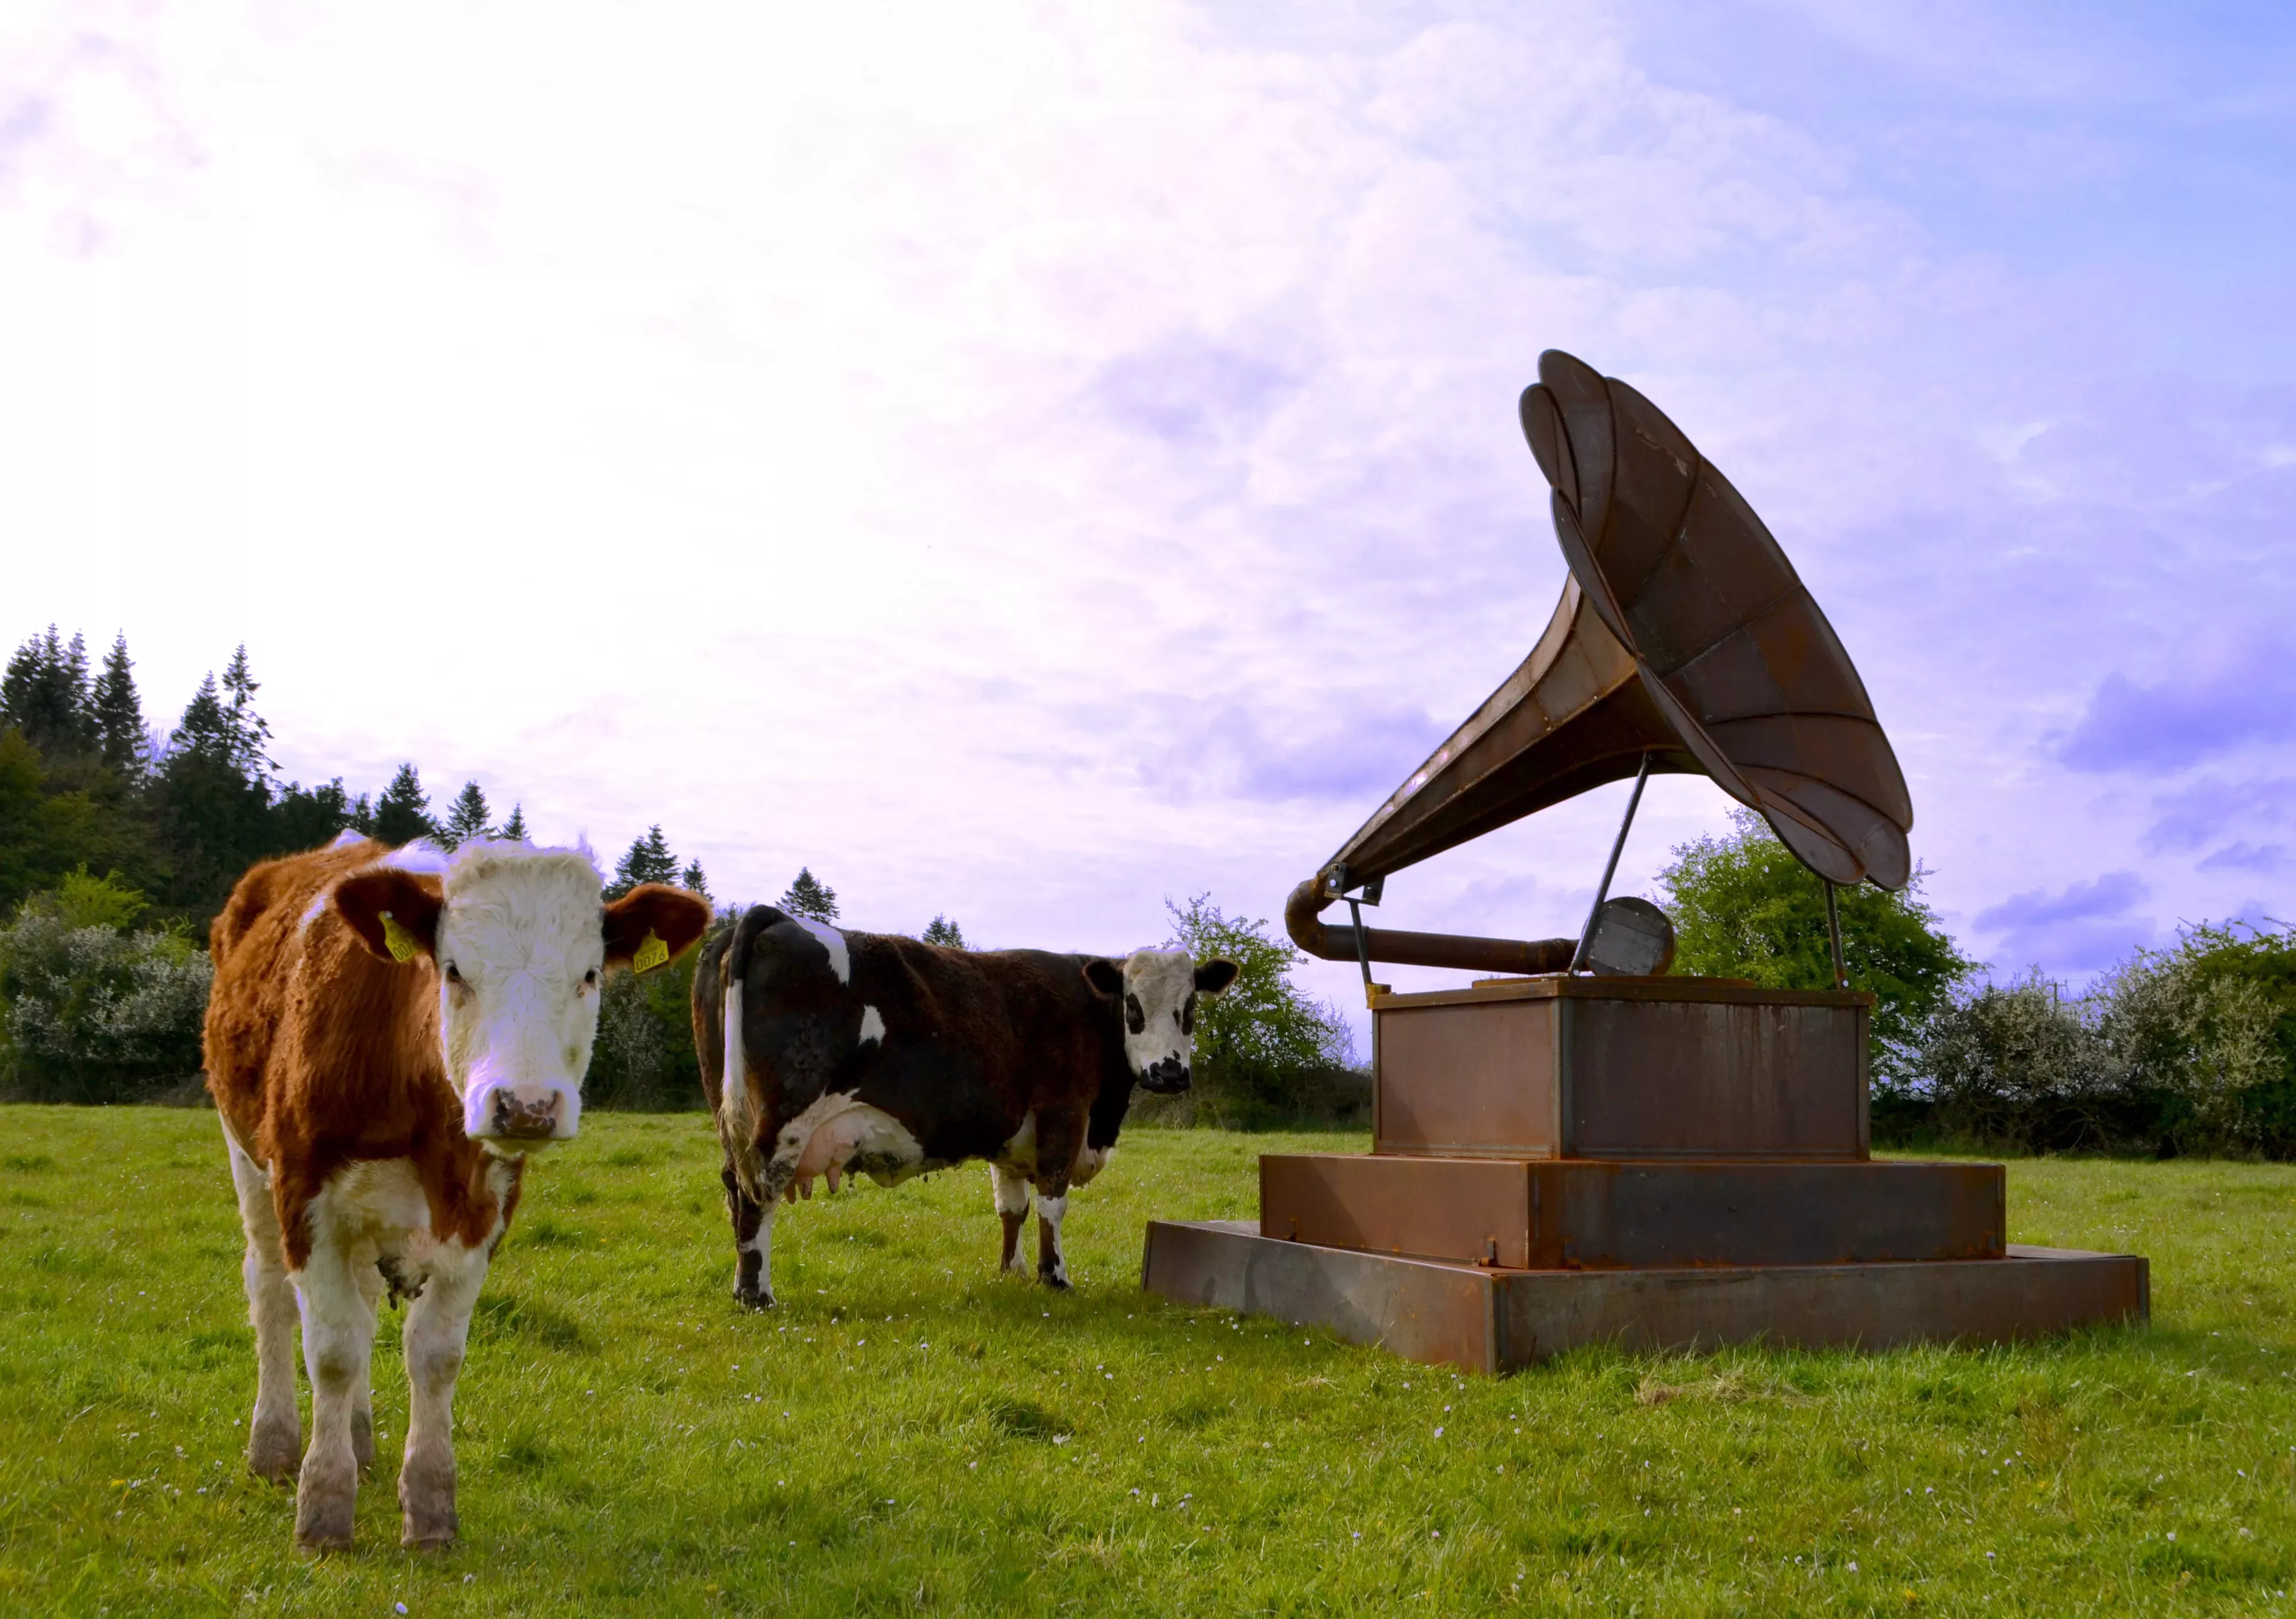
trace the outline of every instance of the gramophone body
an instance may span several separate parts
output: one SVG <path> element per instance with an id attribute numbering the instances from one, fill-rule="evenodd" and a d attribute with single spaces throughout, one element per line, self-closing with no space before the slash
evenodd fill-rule
<path id="1" fill-rule="evenodd" d="M 1554 618 L 1522 664 L 1287 902 L 1287 931 L 1308 953 L 1361 964 L 1374 1023 L 1374 1153 L 1263 1156 L 1259 1222 L 1151 1222 L 1143 1273 L 1148 1288 L 1178 1299 L 1324 1325 L 1414 1358 L 1502 1370 L 1588 1341 L 1660 1348 L 1752 1340 L 1873 1347 L 1920 1339 L 2000 1339 L 2149 1314 L 2149 1273 L 2142 1257 L 2014 1247 L 2008 1243 L 2000 1165 L 1872 1162 L 1868 1110 L 1871 997 L 1846 989 L 1789 990 L 1669 974 L 1671 925 L 1644 901 L 1598 899 L 1578 940 L 1496 940 L 1369 928 L 1359 917 L 1394 872 L 1594 786 L 1655 771 L 1701 772 L 1763 816 L 1820 881 L 1906 883 L 1912 807 L 1895 759 L 1848 655 L 1759 517 L 1654 405 L 1568 356 L 1549 352 L 1522 404 L 1524 432 L 1554 491 L 1554 522 L 1571 574 Z M 1374 960 L 1505 973 L 1456 990 L 1396 995 L 1371 980 Z M 1355 919 L 1334 926 L 1320 913 L 1345 899 Z"/>

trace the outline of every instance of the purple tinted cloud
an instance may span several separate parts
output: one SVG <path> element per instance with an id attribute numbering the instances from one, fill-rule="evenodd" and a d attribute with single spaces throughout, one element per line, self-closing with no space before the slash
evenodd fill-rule
<path id="1" fill-rule="evenodd" d="M 1217 344 L 1193 333 L 1177 336 L 1150 349 L 1119 358 L 1103 367 L 1089 390 L 1102 409 L 1119 424 L 1178 446 L 1197 447 L 1257 428 L 1296 383 L 1296 379 L 1261 355 Z"/>
<path id="2" fill-rule="evenodd" d="M 2134 871 L 2121 870 L 2071 884 L 2054 894 L 2041 889 L 2019 893 L 1977 915 L 1976 928 L 2001 935 L 1994 965 L 2013 967 L 2035 962 L 2064 973 L 2094 972 L 2124 957 L 2133 946 L 2149 943 L 2154 932 L 2152 919 L 2133 916 L 2133 908 L 2149 896 L 2150 886 Z"/>
<path id="3" fill-rule="evenodd" d="M 2155 818 L 2144 834 L 2144 843 L 2148 851 L 2186 851 L 2196 850 L 2227 830 L 2248 831 L 2287 824 L 2296 810 L 2296 778 L 2269 778 L 2236 783 L 2201 780 L 2154 800 Z"/>
<path id="4" fill-rule="evenodd" d="M 2100 771 L 2185 768 L 2217 755 L 2250 744 L 2280 743 L 2296 736 L 2296 662 L 2286 647 L 2258 644 L 2235 661 L 2206 671 L 2143 686 L 2117 672 L 2101 682 L 2083 717 L 2058 747 L 2059 760 L 2078 770 Z"/>
<path id="5" fill-rule="evenodd" d="M 2198 864 L 2201 870 L 2246 870 L 2269 874 L 2285 869 L 2287 863 L 2287 847 L 2278 842 L 2259 846 L 2243 842 L 2229 845 L 2211 854 Z"/>

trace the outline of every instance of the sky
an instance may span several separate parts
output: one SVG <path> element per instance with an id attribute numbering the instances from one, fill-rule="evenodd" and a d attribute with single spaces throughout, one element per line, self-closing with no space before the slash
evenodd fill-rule
<path id="1" fill-rule="evenodd" d="M 726 899 L 773 899 L 803 863 L 837 890 L 849 925 L 908 933 L 947 913 L 978 943 L 1117 950 L 1164 939 L 1168 899 L 1267 918 L 1529 650 L 1565 578 L 1514 405 L 1545 348 L 1564 348 L 1653 398 L 1763 514 L 1857 662 L 1911 784 L 1926 896 L 1970 955 L 2077 982 L 2201 920 L 2296 918 L 2296 14 L 2276 6 L 1816 4 L 681 6 L 6 3 L 0 11 L 0 637 L 125 632 L 155 722 L 246 643 L 283 776 L 373 791 L 412 759 L 439 806 L 467 778 L 554 841 L 586 837 L 610 860 L 653 822 Z M 1390 878 L 1385 924 L 1540 938 L 1580 926 L 1628 788 L 1615 785 Z M 1727 829 L 1728 799 L 1702 778 L 1657 779 L 1625 850 L 1618 891 L 1649 893 L 1676 844 Z M 1354 1009 L 1354 967 L 1316 965 L 1304 981 Z M 1393 967 L 1399 988 L 1458 976 Z"/>

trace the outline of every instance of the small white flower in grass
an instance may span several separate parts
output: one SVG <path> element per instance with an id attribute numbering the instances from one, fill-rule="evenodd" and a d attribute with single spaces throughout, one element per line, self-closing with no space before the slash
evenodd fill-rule
<path id="1" fill-rule="evenodd" d="M 1847 1564 L 1848 1571 L 1853 1573 L 1858 1572 L 1858 1566 L 1854 1560 Z"/>
<path id="2" fill-rule="evenodd" d="M 405 1615 L 409 1611 L 405 1602 L 401 1601 L 394 1604 L 394 1610 L 397 1614 Z"/>
<path id="3" fill-rule="evenodd" d="M 1067 1434 L 1055 1434 L 1053 1439 L 1053 1442 L 1057 1446 L 1065 1445 L 1069 1442 L 1071 1436 Z"/>
<path id="4" fill-rule="evenodd" d="M 2177 1534 L 2175 1531 L 2168 1532 L 2167 1539 L 2171 1541 L 2177 1541 Z M 1992 1554 L 1988 1553 L 1988 1557 Z"/>

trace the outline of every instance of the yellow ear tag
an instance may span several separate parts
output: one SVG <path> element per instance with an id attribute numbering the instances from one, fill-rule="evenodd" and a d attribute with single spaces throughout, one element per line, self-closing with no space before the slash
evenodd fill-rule
<path id="1" fill-rule="evenodd" d="M 411 933 L 388 912 L 382 912 L 381 917 L 386 948 L 395 961 L 404 964 L 418 954 L 421 948 Z"/>
<path id="2" fill-rule="evenodd" d="M 633 957 L 633 968 L 636 973 L 642 974 L 666 964 L 669 958 L 669 951 L 665 942 L 653 932 L 650 930 Z"/>

